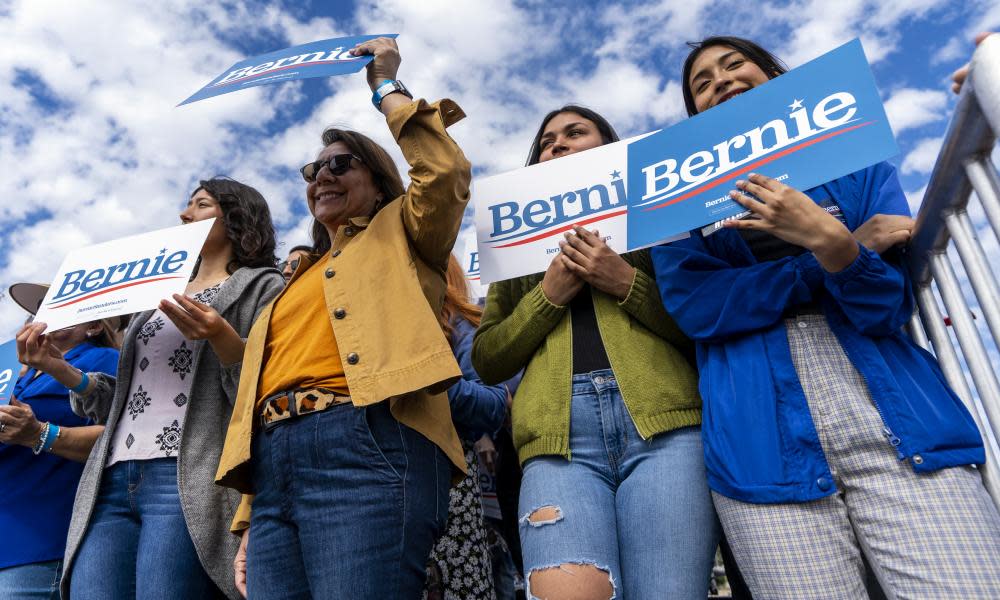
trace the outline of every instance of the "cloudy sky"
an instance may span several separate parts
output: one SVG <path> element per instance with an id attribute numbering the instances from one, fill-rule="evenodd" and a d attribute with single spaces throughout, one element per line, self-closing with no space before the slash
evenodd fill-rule
<path id="1" fill-rule="evenodd" d="M 642 2 L 385 0 L 381 2 L 173 2 L 0 0 L 0 215 L 5 225 L 0 244 L 0 287 L 18 281 L 49 281 L 66 252 L 83 245 L 176 224 L 179 210 L 199 179 L 224 174 L 258 187 L 268 199 L 285 247 L 305 241 L 308 221 L 298 167 L 315 157 L 323 127 L 337 123 L 367 132 L 391 149 L 393 145 L 381 115 L 373 110 L 363 74 L 255 88 L 176 108 L 177 104 L 237 60 L 293 45 L 336 36 L 396 32 L 403 57 L 400 77 L 417 96 L 453 97 L 470 116 L 450 130 L 482 176 L 522 165 L 533 132 L 544 112 L 567 102 L 583 103 L 606 115 L 624 137 L 674 123 L 684 116 L 678 77 L 687 42 L 712 34 L 733 34 L 755 39 L 794 67 L 857 36 L 863 40 L 902 152 L 895 160 L 913 207 L 917 207 L 956 99 L 948 92 L 948 75 L 970 57 L 975 32 L 1000 26 L 1000 3 L 996 0 L 861 0 L 769 2 L 678 0 Z M 0 339 L 9 339 L 25 315 L 7 298 L 0 300 Z M 405 172 L 401 154 L 393 152 Z"/>

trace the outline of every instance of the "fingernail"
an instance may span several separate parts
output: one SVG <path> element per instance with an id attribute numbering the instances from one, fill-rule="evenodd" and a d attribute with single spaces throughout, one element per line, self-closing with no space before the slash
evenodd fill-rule
<path id="1" fill-rule="evenodd" d="M 737 186 L 742 186 L 746 183 L 745 180 L 744 180 L 740 179 L 742 180 L 737 180 L 736 183 Z"/>
<path id="2" fill-rule="evenodd" d="M 752 177 L 756 176 L 756 173 L 752 172 L 748 174 L 748 177 Z"/>

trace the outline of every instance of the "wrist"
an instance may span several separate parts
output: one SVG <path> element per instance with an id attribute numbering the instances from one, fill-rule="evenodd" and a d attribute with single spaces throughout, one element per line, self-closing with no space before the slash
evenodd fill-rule
<path id="1" fill-rule="evenodd" d="M 636 276 L 636 269 L 630 266 L 628 270 L 620 281 L 615 294 L 620 302 L 624 301 L 630 293 Z"/>
<path id="2" fill-rule="evenodd" d="M 829 272 L 836 272 L 842 270 L 851 264 L 857 256 L 859 251 L 857 241 L 848 229 L 837 221 L 835 225 L 816 237 L 817 242 L 811 250 L 823 268 Z"/>

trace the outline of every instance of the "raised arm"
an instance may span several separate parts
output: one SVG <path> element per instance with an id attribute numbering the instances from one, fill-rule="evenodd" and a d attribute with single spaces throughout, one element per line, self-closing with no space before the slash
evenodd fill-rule
<path id="1" fill-rule="evenodd" d="M 405 227 L 416 250 L 428 264 L 444 266 L 455 243 L 465 207 L 469 200 L 469 187 L 471 179 L 471 164 L 445 129 L 465 116 L 456 103 L 446 99 L 429 105 L 425 100 L 412 100 L 402 93 L 390 93 L 381 99 L 380 109 L 410 168 L 409 172 L 410 182 L 403 199 L 403 218 Z M 369 54 L 375 57 L 367 66 L 368 83 L 373 92 L 387 82 L 395 82 L 401 59 L 396 41 L 390 38 L 378 38 L 358 45 L 352 52 L 358 55 Z"/>

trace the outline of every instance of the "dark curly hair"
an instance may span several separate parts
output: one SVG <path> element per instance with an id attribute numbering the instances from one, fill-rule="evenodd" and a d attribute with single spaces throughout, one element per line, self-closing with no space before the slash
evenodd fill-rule
<path id="1" fill-rule="evenodd" d="M 275 267 L 277 263 L 276 252 L 276 236 L 269 209 L 266 200 L 255 188 L 226 177 L 215 177 L 199 182 L 199 187 L 192 192 L 192 197 L 200 190 L 207 192 L 219 205 L 222 212 L 226 235 L 232 247 L 234 258 L 227 266 L 227 271 L 231 274 L 241 267 Z"/>
<path id="2" fill-rule="evenodd" d="M 372 179 L 378 191 L 382 194 L 383 200 L 377 205 L 371 216 L 388 203 L 393 201 L 404 193 L 404 189 L 399 171 L 388 152 L 377 143 L 365 135 L 355 131 L 331 127 L 325 130 L 322 135 L 322 141 L 325 147 L 337 142 L 345 144 L 350 152 L 358 157 L 371 173 Z M 332 244 L 327 231 L 323 224 L 314 219 L 311 230 L 313 242 L 313 254 L 323 255 L 330 250 Z"/>
<path id="3" fill-rule="evenodd" d="M 682 70 L 682 92 L 688 116 L 692 116 L 698 113 L 690 86 L 690 77 L 694 62 L 703 50 L 716 46 L 725 46 L 738 51 L 751 62 L 755 64 L 766 74 L 769 79 L 773 79 L 787 72 L 788 68 L 782 61 L 753 41 L 733 36 L 710 36 L 698 42 L 686 42 L 692 50 L 685 59 Z"/>

